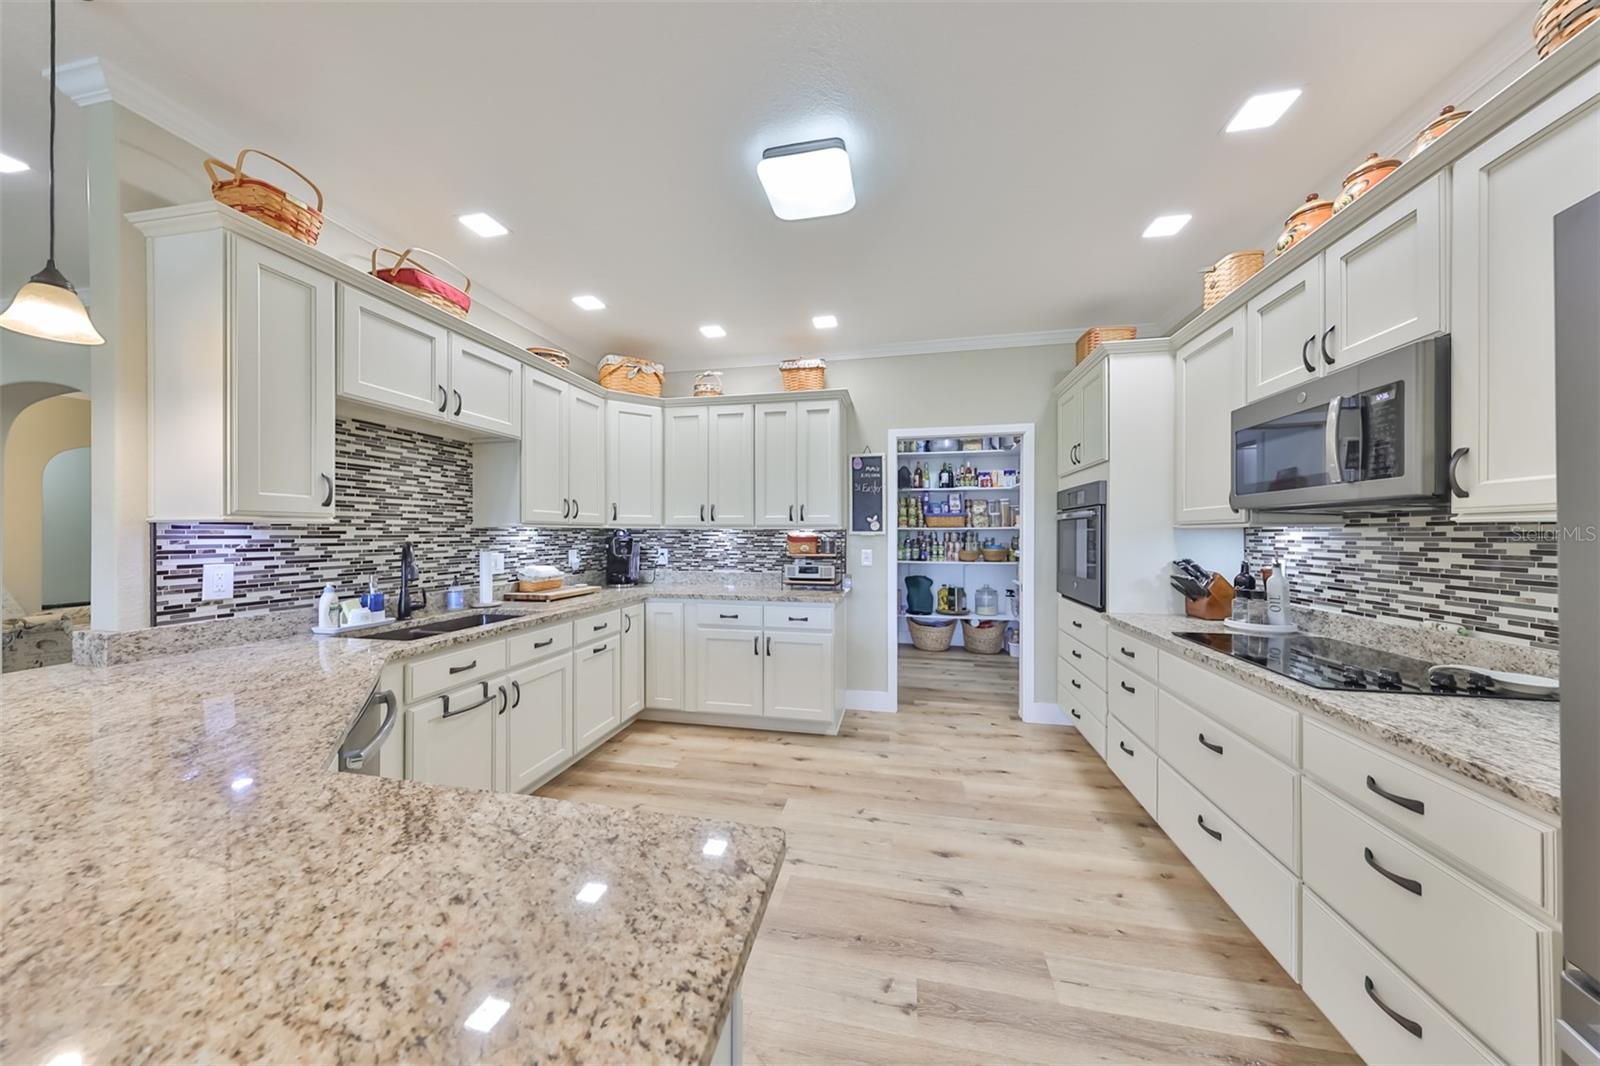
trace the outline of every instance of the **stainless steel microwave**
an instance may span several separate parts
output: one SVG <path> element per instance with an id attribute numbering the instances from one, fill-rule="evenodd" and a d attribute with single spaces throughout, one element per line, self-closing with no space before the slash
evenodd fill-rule
<path id="1" fill-rule="evenodd" d="M 1450 384 L 1449 337 L 1444 336 L 1403 347 L 1238 409 L 1232 413 L 1232 506 L 1237 509 L 1339 511 L 1438 507 L 1443 504 L 1448 486 Z"/>

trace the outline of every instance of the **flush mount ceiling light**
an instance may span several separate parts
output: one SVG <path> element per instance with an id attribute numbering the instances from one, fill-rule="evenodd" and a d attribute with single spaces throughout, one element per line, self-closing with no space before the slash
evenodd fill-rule
<path id="1" fill-rule="evenodd" d="M 27 163 L 0 152 L 0 174 L 8 174 L 24 172 L 30 169 Z"/>
<path id="2" fill-rule="evenodd" d="M 488 238 L 506 235 L 510 232 L 506 227 L 491 216 L 482 212 L 475 212 L 459 216 L 459 221 L 467 228 L 479 236 Z"/>
<path id="3" fill-rule="evenodd" d="M 812 321 L 814 328 L 821 330 L 826 329 L 832 329 L 837 327 L 838 323 L 837 316 L 830 314 L 819 315 L 813 316 Z"/>
<path id="4" fill-rule="evenodd" d="M 766 149 L 757 165 L 757 174 L 774 212 L 780 219 L 790 221 L 835 215 L 850 211 L 856 203 L 849 157 L 842 139 L 829 138 Z"/>
<path id="5" fill-rule="evenodd" d="M 1151 221 L 1141 235 L 1145 238 L 1159 238 L 1173 236 L 1182 230 L 1191 219 L 1191 214 L 1173 214 L 1160 216 Z"/>
<path id="6" fill-rule="evenodd" d="M 1256 94 L 1246 101 L 1225 127 L 1225 132 L 1232 133 L 1268 128 L 1275 124 L 1301 95 L 1301 89 L 1285 90 Z"/>
<path id="7" fill-rule="evenodd" d="M 10 305 L 0 317 L 0 327 L 39 338 L 86 345 L 99 345 L 104 343 L 69 280 L 57 269 L 54 259 L 55 233 L 55 139 L 56 117 L 56 2 L 50 1 L 49 175 L 48 248 L 47 263 L 18 292 Z"/>
<path id="8" fill-rule="evenodd" d="M 604 302 L 596 296 L 587 294 L 572 297 L 572 302 L 581 309 L 588 311 L 604 310 L 606 306 Z"/>
<path id="9" fill-rule="evenodd" d="M 726 336 L 726 331 L 722 326 L 715 324 L 707 324 L 699 327 L 700 333 L 708 339 L 719 339 Z"/>

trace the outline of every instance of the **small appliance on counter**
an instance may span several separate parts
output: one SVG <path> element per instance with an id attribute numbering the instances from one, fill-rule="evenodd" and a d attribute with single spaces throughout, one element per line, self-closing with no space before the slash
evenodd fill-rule
<path id="1" fill-rule="evenodd" d="M 784 567 L 782 583 L 791 587 L 805 587 L 826 589 L 837 588 L 842 584 L 843 570 L 834 560 L 818 555 L 792 557 Z"/>
<path id="2" fill-rule="evenodd" d="M 607 585 L 631 586 L 640 583 L 640 546 L 628 529 L 616 529 L 607 540 L 605 556 L 605 580 Z"/>

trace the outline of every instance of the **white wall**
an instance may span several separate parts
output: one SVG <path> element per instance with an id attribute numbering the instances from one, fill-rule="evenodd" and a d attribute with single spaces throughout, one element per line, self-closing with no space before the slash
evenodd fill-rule
<path id="1" fill-rule="evenodd" d="M 59 602 L 46 592 L 44 580 L 45 496 L 46 471 L 53 459 L 65 452 L 85 448 L 90 442 L 90 406 L 79 393 L 44 398 L 23 408 L 12 421 L 4 443 L 4 585 L 24 614 L 36 613 L 44 602 Z M 86 542 L 75 562 L 76 568 L 87 576 L 89 558 Z M 87 483 L 81 487 L 80 501 L 88 501 Z"/>
<path id="2" fill-rule="evenodd" d="M 42 566 L 41 605 L 85 604 L 90 599 L 90 451 L 86 446 L 57 453 L 46 465 L 43 472 L 42 501 Z"/>

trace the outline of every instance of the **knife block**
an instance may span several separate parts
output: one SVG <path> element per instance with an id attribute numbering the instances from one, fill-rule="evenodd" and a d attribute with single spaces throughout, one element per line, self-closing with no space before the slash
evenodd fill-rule
<path id="1" fill-rule="evenodd" d="M 1214 573 L 1208 588 L 1208 597 L 1200 600 L 1185 600 L 1185 611 L 1188 616 L 1206 620 L 1221 621 L 1231 617 L 1232 602 L 1236 594 L 1231 583 L 1219 574 Z"/>

